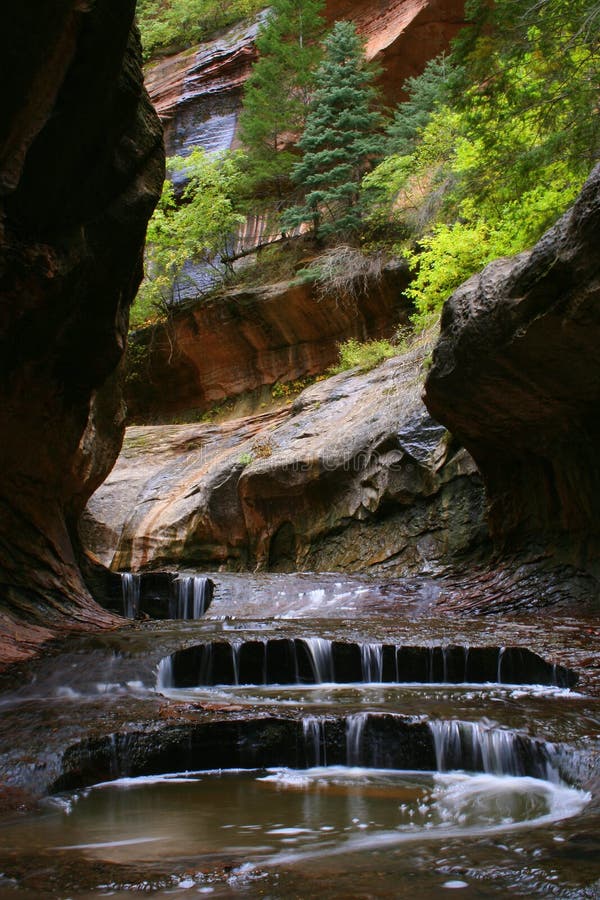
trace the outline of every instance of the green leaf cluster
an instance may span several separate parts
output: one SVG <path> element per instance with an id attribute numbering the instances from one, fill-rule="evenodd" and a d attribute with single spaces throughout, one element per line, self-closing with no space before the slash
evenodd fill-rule
<path id="1" fill-rule="evenodd" d="M 493 5 L 478 1 L 469 5 L 473 24 L 462 32 L 449 58 L 432 62 L 420 78 L 408 80 L 409 102 L 400 106 L 388 131 L 389 156 L 363 182 L 364 197 L 376 222 L 386 215 L 401 220 L 418 243 L 407 253 L 417 275 L 408 293 L 416 303 L 418 324 L 424 324 L 460 283 L 495 257 L 516 253 L 531 246 L 572 202 L 600 151 L 600 119 L 598 112 L 600 77 L 599 7 L 590 0 L 557 0 L 535 3 L 530 0 L 499 0 Z"/>
<path id="2" fill-rule="evenodd" d="M 186 181 L 181 197 L 176 198 L 173 183 L 169 178 L 165 181 L 161 198 L 148 227 L 146 254 L 146 277 L 142 285 L 133 311 L 136 316 L 158 310 L 169 310 L 178 300 L 178 293 L 186 277 L 186 268 L 190 262 L 212 268 L 215 274 L 223 277 L 227 271 L 226 256 L 233 236 L 244 219 L 236 204 L 242 175 L 240 169 L 240 153 L 208 154 L 196 147 L 188 157 L 173 157 L 168 160 L 168 174 L 184 174 Z"/>
<path id="3" fill-rule="evenodd" d="M 362 372 L 368 371 L 387 359 L 397 356 L 402 351 L 399 347 L 384 339 L 360 342 L 355 339 L 351 339 L 338 345 L 339 357 L 338 364 L 330 370 L 332 375 L 353 369 L 357 369 Z"/>

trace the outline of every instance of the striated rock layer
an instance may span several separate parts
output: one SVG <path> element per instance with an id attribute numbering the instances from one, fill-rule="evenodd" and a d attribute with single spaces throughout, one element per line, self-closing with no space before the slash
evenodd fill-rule
<path id="1" fill-rule="evenodd" d="M 493 262 L 457 290 L 444 307 L 441 335 L 426 384 L 425 401 L 432 415 L 449 428 L 472 454 L 482 474 L 488 494 L 491 534 L 504 554 L 533 548 L 559 563 L 567 563 L 598 577 L 600 573 L 600 370 L 600 166 L 594 170 L 575 204 L 530 252 Z"/>
<path id="2" fill-rule="evenodd" d="M 0 14 L 5 69 L 0 98 L 0 374 L 0 664 L 30 652 L 35 644 L 61 629 L 111 625 L 112 618 L 93 602 L 82 579 L 70 534 L 82 508 L 109 471 L 120 448 L 124 416 L 115 372 L 124 352 L 129 308 L 141 276 L 141 256 L 146 224 L 161 188 L 164 156 L 159 122 L 143 88 L 138 35 L 132 26 L 135 0 L 96 0 L 94 4 L 51 1 L 36 6 L 33 29 L 31 4 L 14 5 Z"/>
<path id="3" fill-rule="evenodd" d="M 167 567 L 291 570 L 343 570 L 398 575 L 420 572 L 438 572 L 484 540 L 483 490 L 472 460 L 427 413 L 421 401 L 420 366 L 427 347 L 387 362 L 367 374 L 344 373 L 316 384 L 304 391 L 290 408 L 218 425 L 147 426 L 128 429 L 123 450 L 110 477 L 91 499 L 81 523 L 84 543 L 113 568 L 140 570 Z"/>
<path id="4" fill-rule="evenodd" d="M 353 338 L 361 340 L 391 336 L 399 323 L 407 319 L 409 308 L 403 294 L 410 277 L 406 264 L 398 263 L 384 268 L 380 276 L 374 276 L 357 293 L 320 296 L 314 285 L 284 282 L 259 288 L 238 289 L 223 296 L 205 300 L 174 314 L 168 324 L 138 331 L 133 339 L 126 385 L 126 399 L 130 420 L 146 420 L 190 409 L 204 411 L 216 403 L 279 382 L 287 382 L 322 373 L 338 360 L 338 342 Z"/>
<path id="5" fill-rule="evenodd" d="M 241 102 L 243 85 L 256 58 L 255 39 L 258 25 L 254 23 L 236 26 L 217 39 L 158 61 L 149 67 L 146 80 L 150 95 L 165 127 L 168 155 L 183 153 L 197 143 L 211 150 L 229 148 L 234 144 L 237 118 Z M 428 60 L 448 48 L 450 42 L 464 22 L 464 0 L 385 0 L 367 4 L 352 0 L 326 0 L 326 14 L 330 23 L 342 18 L 354 20 L 365 39 L 368 59 L 378 59 L 384 70 L 382 84 L 387 100 L 393 103 L 402 98 L 402 84 L 407 77 L 419 74 Z"/>
<path id="6" fill-rule="evenodd" d="M 234 139 L 243 86 L 257 57 L 255 42 L 260 18 L 253 22 L 235 26 L 220 37 L 151 64 L 146 74 L 146 86 L 165 129 L 165 142 L 169 155 L 180 154 L 198 144 L 208 150 L 230 149 Z"/>

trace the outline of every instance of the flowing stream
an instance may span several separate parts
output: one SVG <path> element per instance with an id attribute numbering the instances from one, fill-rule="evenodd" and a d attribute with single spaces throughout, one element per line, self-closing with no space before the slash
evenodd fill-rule
<path id="1" fill-rule="evenodd" d="M 425 583 L 388 585 L 337 576 L 215 576 L 215 598 L 208 606 L 205 576 L 186 574 L 175 579 L 170 620 L 135 622 L 119 633 L 68 639 L 59 653 L 32 664 L 29 679 L 1 683 L 0 708 L 3 718 L 0 783 L 31 791 L 43 784 L 46 795 L 29 813 L 16 808 L 0 818 L 0 897 L 131 897 L 133 891 L 156 897 L 209 895 L 283 898 L 420 897 L 433 900 L 452 890 L 473 897 L 557 897 L 578 900 L 600 896 L 598 763 L 599 692 L 594 669 L 599 636 L 592 621 L 561 616 L 452 621 L 434 615 L 435 588 Z M 132 574 L 122 579 L 125 612 L 140 615 L 140 585 Z"/>

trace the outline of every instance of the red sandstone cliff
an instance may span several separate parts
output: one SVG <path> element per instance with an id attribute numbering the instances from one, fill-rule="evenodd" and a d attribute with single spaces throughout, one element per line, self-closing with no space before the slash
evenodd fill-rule
<path id="1" fill-rule="evenodd" d="M 361 340 L 391 336 L 399 323 L 407 320 L 409 306 L 402 293 L 409 281 L 408 265 L 398 264 L 384 267 L 379 277 L 372 277 L 366 289 L 346 296 L 334 295 L 320 296 L 314 286 L 285 282 L 264 287 L 233 290 L 223 296 L 201 301 L 190 308 L 175 312 L 168 324 L 139 330 L 134 337 L 126 390 L 126 399 L 130 420 L 146 421 L 190 410 L 204 411 L 216 403 L 267 386 L 323 373 L 337 361 L 339 342 L 352 338 Z"/>
<path id="2" fill-rule="evenodd" d="M 257 25 L 235 26 L 220 38 L 153 63 L 146 75 L 147 88 L 164 125 L 167 149 L 170 155 L 182 152 L 188 145 L 199 144 L 213 149 L 230 147 L 234 141 L 237 113 L 240 106 L 243 86 L 256 56 L 254 41 Z M 447 48 L 464 21 L 464 0 L 380 0 L 364 4 L 356 0 L 327 0 L 326 13 L 330 22 L 343 18 L 354 20 L 365 40 L 369 59 L 377 58 L 384 70 L 382 82 L 387 100 L 393 104 L 401 98 L 403 80 L 421 72 L 426 62 Z"/>

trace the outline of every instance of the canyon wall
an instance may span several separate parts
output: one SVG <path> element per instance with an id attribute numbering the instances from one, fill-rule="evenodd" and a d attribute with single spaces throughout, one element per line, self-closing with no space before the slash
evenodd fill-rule
<path id="1" fill-rule="evenodd" d="M 338 342 L 353 338 L 361 340 L 391 336 L 400 322 L 406 322 L 410 309 L 403 295 L 410 278 L 407 264 L 398 262 L 384 267 L 353 290 L 322 294 L 314 284 L 286 282 L 261 287 L 232 290 L 221 296 L 204 300 L 174 313 L 168 323 L 140 330 L 132 338 L 126 383 L 128 415 L 131 421 L 151 421 L 183 411 L 203 412 L 215 404 L 278 382 L 284 383 L 323 373 L 338 360 Z"/>
<path id="2" fill-rule="evenodd" d="M 76 521 L 87 500 L 112 467 L 121 445 L 124 417 L 116 372 L 125 350 L 129 308 L 141 278 L 145 228 L 162 186 L 164 155 L 160 124 L 143 87 L 139 38 L 133 25 L 135 0 L 97 0 L 92 5 L 74 0 L 50 0 L 43 4 L 12 4 L 0 13 L 5 68 L 0 93 L 0 373 L 0 664 L 27 654 L 35 644 L 62 629 L 110 625 L 113 620 L 92 599 L 82 578 L 72 537 Z"/>
<path id="3" fill-rule="evenodd" d="M 505 555 L 530 548 L 596 576 L 600 575 L 600 369 L 600 165 L 593 172 L 573 207 L 547 232 L 530 252 L 493 262 L 457 290 L 444 307 L 440 337 L 426 384 L 425 401 L 432 415 L 452 431 L 472 454 L 483 476 L 489 501 L 489 523 L 496 545 Z"/>
<path id="4" fill-rule="evenodd" d="M 472 555 L 486 543 L 483 488 L 473 461 L 428 414 L 421 401 L 422 367 L 431 345 L 422 344 L 366 373 L 345 372 L 308 387 L 293 403 L 277 411 L 229 421 L 221 425 L 196 424 L 129 428 L 120 458 L 104 485 L 92 496 L 81 523 L 84 543 L 107 565 L 124 570 L 189 567 L 198 569 L 271 570 L 360 571 L 389 576 L 444 572 L 466 554 Z"/>
<path id="5" fill-rule="evenodd" d="M 241 103 L 243 85 L 256 58 L 255 41 L 257 22 L 233 27 L 217 39 L 155 62 L 148 67 L 146 82 L 151 97 L 164 125 L 168 155 L 183 153 L 195 144 L 209 149 L 226 149 L 235 144 L 237 117 Z M 420 73 L 428 60 L 445 50 L 464 22 L 464 0 L 383 0 L 364 4 L 356 0 L 326 0 L 326 17 L 331 24 L 338 19 L 353 19 L 365 39 L 368 59 L 378 59 L 383 67 L 382 86 L 388 103 L 396 103 L 402 96 L 402 84 L 406 78 Z"/>

